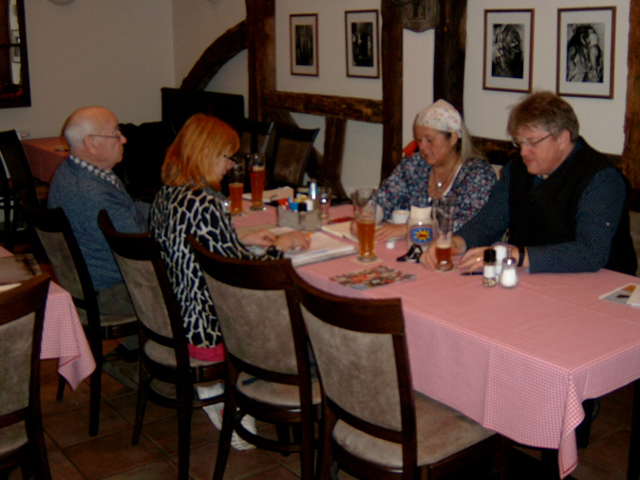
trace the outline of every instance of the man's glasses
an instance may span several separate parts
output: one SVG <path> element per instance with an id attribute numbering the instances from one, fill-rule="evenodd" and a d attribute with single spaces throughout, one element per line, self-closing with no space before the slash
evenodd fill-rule
<path id="1" fill-rule="evenodd" d="M 107 138 L 112 138 L 120 140 L 123 138 L 123 134 L 122 133 L 118 133 L 113 135 L 95 134 L 90 134 L 86 136 L 93 136 Z"/>
<path id="2" fill-rule="evenodd" d="M 516 148 L 520 149 L 525 148 L 527 147 L 532 148 L 536 146 L 548 138 L 549 138 L 554 135 L 550 133 L 546 136 L 538 140 L 534 141 L 521 140 L 521 141 L 516 139 L 512 139 L 512 143 Z"/>

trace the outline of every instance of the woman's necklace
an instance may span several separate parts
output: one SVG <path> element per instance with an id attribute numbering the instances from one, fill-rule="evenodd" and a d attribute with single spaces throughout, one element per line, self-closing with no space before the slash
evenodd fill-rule
<path id="1" fill-rule="evenodd" d="M 456 161 L 448 173 L 444 180 L 440 181 L 437 177 L 435 167 L 433 170 L 433 174 L 437 193 L 440 193 L 445 185 L 448 184 L 449 181 L 453 173 L 456 169 L 458 165 L 458 161 Z"/>

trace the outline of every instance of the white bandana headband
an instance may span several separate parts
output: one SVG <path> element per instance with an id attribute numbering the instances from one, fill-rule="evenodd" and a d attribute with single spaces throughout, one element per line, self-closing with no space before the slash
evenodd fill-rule
<path id="1" fill-rule="evenodd" d="M 462 134 L 462 120 L 458 110 L 445 100 L 440 99 L 417 114 L 414 124 L 416 126 L 425 126 L 446 132 L 456 132 L 460 137 Z"/>

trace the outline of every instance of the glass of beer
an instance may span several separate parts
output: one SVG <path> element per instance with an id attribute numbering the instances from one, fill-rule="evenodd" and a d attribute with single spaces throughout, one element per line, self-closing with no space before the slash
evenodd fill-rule
<path id="1" fill-rule="evenodd" d="M 438 200 L 434 200 L 433 209 L 437 222 L 436 254 L 437 264 L 437 268 L 441 271 L 447 271 L 453 269 L 452 254 L 452 244 L 453 228 L 457 203 L 457 199 L 454 195 L 450 194 Z"/>
<path id="2" fill-rule="evenodd" d="M 234 158 L 234 165 L 229 172 L 229 188 L 230 202 L 229 211 L 232 216 L 240 216 L 245 215 L 243 208 L 243 199 L 242 197 L 244 188 L 245 170 L 245 164 L 243 159 L 239 158 Z"/>
<path id="3" fill-rule="evenodd" d="M 372 188 L 358 188 L 355 193 L 355 213 L 359 244 L 359 251 L 358 260 L 364 262 L 369 262 L 377 260 L 374 249 L 376 200 L 376 190 Z"/>
<path id="4" fill-rule="evenodd" d="M 258 211 L 266 209 L 263 202 L 263 195 L 265 183 L 265 172 L 266 162 L 264 154 L 255 153 L 247 154 L 247 164 L 249 169 L 252 201 L 251 210 Z"/>
<path id="5" fill-rule="evenodd" d="M 318 188 L 318 195 L 322 220 L 329 220 L 331 203 L 332 193 L 331 188 L 326 186 L 322 186 Z"/>

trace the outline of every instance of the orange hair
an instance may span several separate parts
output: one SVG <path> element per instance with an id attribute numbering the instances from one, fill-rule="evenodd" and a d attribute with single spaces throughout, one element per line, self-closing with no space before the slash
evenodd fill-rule
<path id="1" fill-rule="evenodd" d="M 190 185 L 192 189 L 199 189 L 206 186 L 213 186 L 216 190 L 220 188 L 220 178 L 214 178 L 213 162 L 220 161 L 223 155 L 233 155 L 240 147 L 240 140 L 236 131 L 226 123 L 219 119 L 208 115 L 198 113 L 188 119 L 167 151 L 162 168 L 162 179 L 165 185 L 175 186 Z"/>

